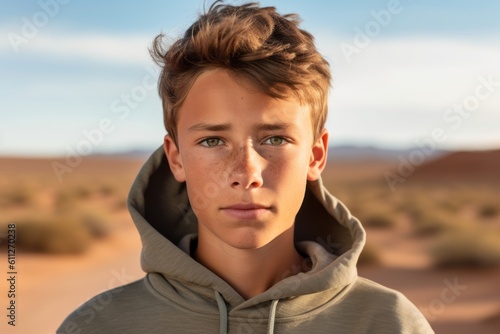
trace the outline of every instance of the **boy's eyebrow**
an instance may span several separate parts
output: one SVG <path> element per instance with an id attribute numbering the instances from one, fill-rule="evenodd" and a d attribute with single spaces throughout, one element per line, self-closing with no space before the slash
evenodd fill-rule
<path id="1" fill-rule="evenodd" d="M 197 131 L 226 131 L 231 129 L 232 127 L 231 125 L 226 123 L 220 124 L 198 123 L 188 128 L 188 131 L 192 132 Z M 283 130 L 296 127 L 292 123 L 279 122 L 276 123 L 264 123 L 255 125 L 254 128 L 255 130 L 260 131 Z"/>
<path id="2" fill-rule="evenodd" d="M 198 123 L 188 128 L 188 131 L 224 131 L 232 129 L 230 124 L 216 124 L 202 123 Z"/>
<path id="3" fill-rule="evenodd" d="M 275 123 L 267 123 L 259 124 L 255 126 L 256 130 L 260 131 L 281 130 L 285 130 L 291 128 L 295 128 L 295 125 L 290 123 L 281 122 L 277 122 Z"/>

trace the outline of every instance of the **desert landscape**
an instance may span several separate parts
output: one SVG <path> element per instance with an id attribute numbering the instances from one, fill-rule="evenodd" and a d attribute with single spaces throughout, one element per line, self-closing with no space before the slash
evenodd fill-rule
<path id="1" fill-rule="evenodd" d="M 323 175 L 324 182 L 330 191 L 346 204 L 367 230 L 368 240 L 359 265 L 359 274 L 401 291 L 423 312 L 437 333 L 500 333 L 500 172 L 500 151 L 462 152 L 448 152 L 412 164 L 411 152 L 377 158 L 377 154 L 337 156 L 332 148 L 330 161 Z M 7 250 L 8 224 L 16 224 L 16 290 L 16 327 L 8 326 L 5 320 L 0 323 L 0 333 L 53 333 L 68 313 L 99 292 L 131 282 L 145 276 L 140 267 L 141 242 L 125 206 L 126 196 L 136 174 L 147 157 L 143 154 L 130 155 L 88 156 L 58 176 L 54 171 L 54 163 L 67 164 L 65 158 L 0 158 L 0 252 L 3 275 L 8 271 Z M 2 278 L 0 305 L 4 311 L 8 304 L 6 279 Z"/>

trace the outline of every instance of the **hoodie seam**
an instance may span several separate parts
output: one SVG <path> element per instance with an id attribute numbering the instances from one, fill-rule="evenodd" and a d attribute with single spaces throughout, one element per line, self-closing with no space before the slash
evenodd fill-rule
<path id="1" fill-rule="evenodd" d="M 169 306 L 171 306 L 190 314 L 210 320 L 219 320 L 219 314 L 213 314 L 194 311 L 181 305 L 174 300 L 170 299 L 157 290 L 149 279 L 149 272 L 144 279 L 145 281 L 146 288 L 157 298 Z M 216 304 L 215 307 L 216 309 Z"/>
<path id="2" fill-rule="evenodd" d="M 279 324 L 295 322 L 299 319 L 304 320 L 314 318 L 319 314 L 323 314 L 325 309 L 331 309 L 335 305 L 343 301 L 349 293 L 352 288 L 356 283 L 356 277 L 351 281 L 346 286 L 324 303 L 318 306 L 313 309 L 309 309 L 304 313 L 279 317 L 277 315 L 275 323 L 281 323 Z"/>

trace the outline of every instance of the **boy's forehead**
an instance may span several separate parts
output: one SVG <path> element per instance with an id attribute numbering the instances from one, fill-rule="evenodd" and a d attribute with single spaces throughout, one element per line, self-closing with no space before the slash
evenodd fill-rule
<path id="1" fill-rule="evenodd" d="M 278 97 L 272 96 L 247 77 L 229 70 L 216 68 L 218 69 L 208 69 L 199 74 L 193 83 L 186 95 L 186 100 L 196 100 L 205 99 L 208 101 L 215 100 L 210 98 L 225 96 L 228 100 L 235 98 L 245 99 L 245 97 L 260 97 L 259 102 L 268 106 L 295 105 L 298 107 L 308 107 L 298 99 L 296 94 L 289 88 L 284 85 L 282 87 L 278 84 L 282 97 Z M 239 91 L 245 94 L 236 95 Z M 250 99 L 254 102 L 257 99 Z"/>
<path id="2" fill-rule="evenodd" d="M 233 134 L 244 133 L 256 135 L 273 131 L 284 133 L 302 138 L 308 141 L 314 139 L 313 117 L 310 106 L 301 104 L 297 98 L 293 97 L 284 99 L 271 97 L 260 90 L 248 79 L 224 69 L 211 69 L 200 74 L 194 81 L 186 97 L 175 114 L 175 125 L 177 140 L 183 142 L 189 138 L 194 139 L 204 134 L 229 132 Z"/>

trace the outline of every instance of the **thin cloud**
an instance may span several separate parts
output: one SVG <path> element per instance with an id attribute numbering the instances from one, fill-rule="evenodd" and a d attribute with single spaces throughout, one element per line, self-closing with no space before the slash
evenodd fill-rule
<path id="1" fill-rule="evenodd" d="M 443 126 L 450 127 L 448 123 L 443 125 L 443 114 L 455 104 L 462 104 L 467 97 L 473 95 L 481 77 L 494 82 L 494 93 L 474 110 L 458 129 L 448 130 L 449 139 L 445 145 L 451 147 L 482 146 L 498 145 L 498 138 L 497 130 L 490 128 L 487 124 L 497 124 L 500 116 L 500 65 L 500 46 L 484 41 L 475 41 L 459 39 L 424 37 L 414 38 L 382 38 L 374 40 L 348 63 L 344 58 L 339 46 L 345 39 L 337 37 L 324 44 L 327 39 L 321 38 L 323 50 L 328 56 L 332 64 L 335 78 L 330 106 L 329 127 L 335 134 L 336 140 L 344 138 L 360 138 L 366 142 L 398 143 L 411 146 L 415 139 L 424 138 L 435 128 Z M 471 140 L 468 133 L 483 133 Z M 497 137 L 496 141 L 489 140 Z"/>
<path id="2" fill-rule="evenodd" d="M 395 39 L 375 40 L 348 63 L 344 59 L 337 43 L 331 43 L 325 51 L 333 60 L 333 68 L 336 75 L 334 86 L 334 103 L 347 107 L 358 106 L 365 109 L 379 108 L 404 110 L 409 107 L 426 111 L 437 110 L 472 93 L 480 76 L 493 76 L 496 82 L 500 82 L 500 46 L 489 43 L 463 40 L 429 38 Z M 488 105 L 493 106 L 490 100 Z M 496 108 L 500 108 L 497 103 Z"/>
<path id="3" fill-rule="evenodd" d="M 152 36 L 147 36 L 133 35 L 129 36 L 121 35 L 103 35 L 99 34 L 71 35 L 57 34 L 44 32 L 30 39 L 25 39 L 23 43 L 18 44 L 19 53 L 26 53 L 32 55 L 40 54 L 51 57 L 89 60 L 99 62 L 107 62 L 124 64 L 139 65 L 147 64 L 150 60 L 148 48 L 152 40 Z M 0 41 L 0 50 L 14 53 L 15 50 L 9 37 L 10 32 L 2 31 L 3 38 Z"/>

